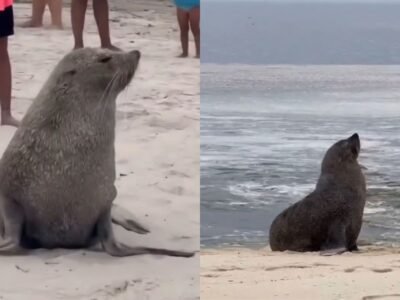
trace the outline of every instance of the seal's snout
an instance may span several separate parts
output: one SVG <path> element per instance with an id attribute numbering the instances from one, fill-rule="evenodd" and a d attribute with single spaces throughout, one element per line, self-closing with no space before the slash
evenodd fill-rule
<path id="1" fill-rule="evenodd" d="M 359 136 L 358 133 L 354 133 L 349 139 L 352 140 L 359 140 Z"/>
<path id="2" fill-rule="evenodd" d="M 358 134 L 356 133 L 354 133 L 349 139 L 349 140 L 351 143 L 355 143 L 358 147 L 359 149 L 360 147 L 360 139 Z"/>
<path id="3" fill-rule="evenodd" d="M 141 56 L 141 55 L 140 51 L 136 50 L 134 50 L 129 53 L 134 56 L 136 60 L 139 60 Z"/>

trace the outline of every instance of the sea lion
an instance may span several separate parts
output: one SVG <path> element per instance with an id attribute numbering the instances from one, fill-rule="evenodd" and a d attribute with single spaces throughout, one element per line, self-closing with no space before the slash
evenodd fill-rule
<path id="1" fill-rule="evenodd" d="M 360 150 L 360 137 L 356 133 L 347 139 L 338 141 L 327 150 L 322 162 L 320 176 L 314 191 L 300 201 L 287 208 L 275 218 L 270 228 L 270 246 L 273 251 L 283 251 L 287 250 L 304 252 L 309 251 L 322 251 L 322 254 L 328 255 L 357 250 L 357 239 L 361 228 L 363 214 L 366 198 L 366 186 L 365 179 L 357 160 Z"/>
<path id="2" fill-rule="evenodd" d="M 100 244 L 107 253 L 113 256 L 126 256 L 142 254 L 155 254 L 186 257 L 194 256 L 194 252 L 188 252 L 142 247 L 131 247 L 117 241 L 113 235 L 112 221 L 131 231 L 144 233 L 148 231 L 139 224 L 126 218 L 119 219 L 112 216 L 113 202 L 117 194 L 114 182 L 116 178 L 114 149 L 116 100 L 118 95 L 131 81 L 138 66 L 141 55 L 139 51 L 123 52 L 86 48 L 72 51 L 59 62 L 28 110 L 2 157 L 0 163 L 0 220 L 3 239 L 0 243 L 0 253 L 15 254 L 24 249 L 43 248 L 87 248 Z"/>

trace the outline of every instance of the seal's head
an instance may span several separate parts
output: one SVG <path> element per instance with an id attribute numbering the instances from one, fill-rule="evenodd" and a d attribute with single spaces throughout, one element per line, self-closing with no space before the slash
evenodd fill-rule
<path id="1" fill-rule="evenodd" d="M 22 121 L 21 127 L 46 127 L 59 128 L 65 125 L 69 129 L 74 123 L 77 131 L 85 123 L 93 127 L 107 126 L 111 129 L 115 115 L 115 107 L 118 94 L 129 85 L 134 76 L 138 66 L 141 55 L 139 51 L 122 52 L 105 49 L 84 48 L 70 52 L 60 61 L 52 72 Z M 107 119 L 111 125 L 103 125 L 96 120 Z"/>
<path id="2" fill-rule="evenodd" d="M 322 171 L 334 170 L 337 169 L 345 170 L 349 166 L 359 166 L 357 160 L 358 156 L 360 152 L 360 140 L 358 134 L 354 133 L 353 135 L 346 139 L 341 140 L 337 142 L 332 146 L 328 149 L 322 162 Z"/>
<path id="3" fill-rule="evenodd" d="M 89 100 L 100 100 L 99 96 L 106 94 L 117 96 L 131 81 L 138 66 L 141 54 L 136 50 L 128 52 L 116 51 L 105 49 L 83 48 L 71 52 L 62 59 L 56 67 L 51 76 L 52 80 L 51 84 L 55 87 L 66 89 L 73 93 L 74 90 L 78 90 L 82 94 L 87 96 L 90 95 Z"/>

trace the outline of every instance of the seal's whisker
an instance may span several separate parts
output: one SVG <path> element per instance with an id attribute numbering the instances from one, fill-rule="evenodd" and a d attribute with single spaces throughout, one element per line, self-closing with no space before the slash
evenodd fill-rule
<path id="1" fill-rule="evenodd" d="M 105 114 L 104 113 L 105 102 L 108 97 L 109 94 L 113 87 L 113 85 L 115 81 L 118 76 L 118 72 L 116 72 L 111 79 L 107 85 L 98 103 L 97 108 L 98 109 L 102 108 L 102 112 L 101 115 Z"/>
<path id="2" fill-rule="evenodd" d="M 100 119 L 103 119 L 107 107 L 106 103 L 103 102 L 107 101 L 107 99 L 109 94 L 114 88 L 117 82 L 118 82 L 118 78 L 120 77 L 120 73 L 118 70 L 113 76 L 108 85 L 104 93 L 103 94 L 104 97 L 100 100 L 100 105 L 102 106 L 102 110 Z"/>
<path id="3" fill-rule="evenodd" d="M 116 72 L 110 80 L 107 85 L 103 92 L 103 93 L 99 101 L 99 105 L 102 106 L 103 106 L 103 102 L 107 97 L 112 87 L 112 85 L 116 78 L 117 78 L 118 72 Z"/>

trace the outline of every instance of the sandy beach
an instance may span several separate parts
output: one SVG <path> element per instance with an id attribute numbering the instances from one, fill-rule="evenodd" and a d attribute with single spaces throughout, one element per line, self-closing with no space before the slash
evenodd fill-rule
<path id="1" fill-rule="evenodd" d="M 180 53 L 179 35 L 174 9 L 169 1 L 149 1 L 121 2 L 118 7 L 113 7 L 110 13 L 112 38 L 115 45 L 126 50 L 138 49 L 142 52 L 141 64 L 130 87 L 120 95 L 117 101 L 116 156 L 118 196 L 115 203 L 127 209 L 152 232 L 148 235 L 139 236 L 116 227 L 116 236 L 131 245 L 144 245 L 191 251 L 199 249 L 199 60 L 194 58 L 180 59 L 175 57 Z M 29 299 L 80 299 L 84 300 L 121 299 L 189 300 L 198 299 L 199 291 L 198 273 L 199 267 L 199 255 L 189 259 L 151 256 L 115 258 L 101 252 L 59 249 L 51 251 L 41 249 L 26 256 L 0 257 L 0 299 L 14 300 Z M 13 70 L 13 96 L 12 107 L 14 116 L 21 119 L 57 62 L 72 49 L 73 43 L 70 20 L 70 11 L 67 6 L 63 12 L 66 29 L 62 31 L 46 29 L 24 29 L 17 27 L 9 47 Z M 85 46 L 99 47 L 99 40 L 92 11 L 86 15 Z M 14 8 L 16 25 L 25 20 L 31 14 L 31 6 L 27 4 L 16 4 Z M 0 154 L 4 151 L 16 129 L 6 126 L 0 128 Z M 45 24 L 49 24 L 49 13 L 46 12 Z M 194 45 L 190 44 L 190 54 L 194 54 Z"/>
<path id="2" fill-rule="evenodd" d="M 275 299 L 284 300 L 345 300 L 400 299 L 400 288 L 398 281 L 400 274 L 400 248 L 361 247 L 360 253 L 347 253 L 337 256 L 321 256 L 317 253 L 274 253 L 267 249 L 263 250 L 236 249 L 226 250 L 203 250 L 201 257 L 201 299 L 212 300 L 236 299 L 257 300 Z"/>

